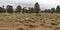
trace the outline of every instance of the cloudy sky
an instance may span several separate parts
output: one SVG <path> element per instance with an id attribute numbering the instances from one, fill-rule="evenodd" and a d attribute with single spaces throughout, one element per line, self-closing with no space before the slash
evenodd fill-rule
<path id="1" fill-rule="evenodd" d="M 1 8 L 4 4 L 5 8 L 7 5 L 11 5 L 15 8 L 17 5 L 21 5 L 23 7 L 33 7 L 36 2 L 38 2 L 40 5 L 41 9 L 49 9 L 53 7 L 57 7 L 55 6 L 60 5 L 60 0 L 0 0 L 0 4 Z"/>

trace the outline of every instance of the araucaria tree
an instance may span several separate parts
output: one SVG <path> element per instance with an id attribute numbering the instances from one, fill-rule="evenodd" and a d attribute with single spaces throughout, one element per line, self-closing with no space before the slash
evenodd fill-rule
<path id="1" fill-rule="evenodd" d="M 60 13 L 60 8 L 59 4 L 56 8 L 56 12 L 59 13 Z"/>
<path id="2" fill-rule="evenodd" d="M 15 11 L 20 13 L 22 8 L 21 7 L 19 4 L 16 9 L 17 10 Z"/>
<path id="3" fill-rule="evenodd" d="M 13 13 L 13 7 L 11 5 L 7 5 L 7 8 L 6 9 L 8 13 Z"/>
<path id="4" fill-rule="evenodd" d="M 34 13 L 38 14 L 40 11 L 40 7 L 38 3 L 35 3 L 34 8 Z"/>

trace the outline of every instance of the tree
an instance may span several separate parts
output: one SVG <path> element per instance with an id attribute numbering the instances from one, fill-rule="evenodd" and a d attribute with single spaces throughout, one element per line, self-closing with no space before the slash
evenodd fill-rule
<path id="1" fill-rule="evenodd" d="M 15 11 L 20 13 L 22 8 L 21 7 L 19 4 L 16 9 L 17 10 Z"/>
<path id="2" fill-rule="evenodd" d="M 0 13 L 2 13 L 2 7 L 0 7 Z"/>
<path id="3" fill-rule="evenodd" d="M 2 13 L 6 12 L 5 8 L 3 7 L 5 6 L 1 7 L 0 8 L 0 13 Z"/>
<path id="4" fill-rule="evenodd" d="M 48 10 L 46 8 L 44 12 L 48 12 Z"/>
<path id="5" fill-rule="evenodd" d="M 26 11 L 26 7 L 25 6 L 22 10 L 23 15 Z"/>
<path id="6" fill-rule="evenodd" d="M 35 13 L 39 13 L 40 9 L 40 7 L 38 3 L 35 3 L 34 10 Z"/>
<path id="7" fill-rule="evenodd" d="M 27 12 L 30 13 L 31 13 L 31 7 L 29 7 Z"/>
<path id="8" fill-rule="evenodd" d="M 2 7 L 2 12 L 5 13 L 6 11 L 4 7 L 4 4 Z"/>
<path id="9" fill-rule="evenodd" d="M 11 5 L 7 5 L 7 9 L 6 7 L 8 13 L 13 13 L 13 7 Z"/>
<path id="10" fill-rule="evenodd" d="M 34 13 L 34 10 L 33 12 L 34 8 L 31 8 L 30 12 L 33 13 Z"/>
<path id="11" fill-rule="evenodd" d="M 58 13 L 60 13 L 60 6 L 58 5 L 57 4 L 56 11 Z"/>
<path id="12" fill-rule="evenodd" d="M 51 8 L 51 13 L 55 12 L 55 8 Z"/>
<path id="13" fill-rule="evenodd" d="M 51 9 L 46 10 L 50 13 L 51 13 Z"/>

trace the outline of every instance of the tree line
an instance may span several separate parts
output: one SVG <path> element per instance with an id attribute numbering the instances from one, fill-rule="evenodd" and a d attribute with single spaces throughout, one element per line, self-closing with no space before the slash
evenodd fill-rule
<path id="1" fill-rule="evenodd" d="M 45 9 L 44 11 L 40 11 L 42 12 L 53 13 L 60 13 L 60 6 L 58 4 L 56 8 L 54 8 L 54 7 L 50 9 Z"/>
<path id="2" fill-rule="evenodd" d="M 46 9 L 44 11 L 40 11 L 41 9 L 40 10 L 40 6 L 37 1 L 34 6 L 35 7 L 29 7 L 28 9 L 25 7 L 23 8 L 19 5 L 16 7 L 15 12 L 12 5 L 7 5 L 7 7 L 5 9 L 3 5 L 3 7 L 0 7 L 0 13 L 6 13 L 4 12 L 11 13 L 15 13 L 13 12 L 17 13 L 21 13 L 22 11 L 23 15 L 25 13 L 37 13 L 37 14 L 41 12 L 45 12 L 52 13 L 60 13 L 60 6 L 58 4 L 56 8 Z"/>
<path id="3" fill-rule="evenodd" d="M 0 7 L 0 13 L 6 13 L 4 12 L 11 13 L 15 13 L 13 12 L 17 13 L 21 13 L 22 11 L 23 15 L 25 13 L 39 13 L 40 9 L 40 7 L 38 3 L 39 2 L 35 3 L 34 8 L 33 7 L 29 7 L 28 10 L 25 6 L 23 9 L 20 5 L 17 6 L 15 10 L 14 10 L 12 5 L 7 5 L 7 7 L 5 9 L 3 5 L 3 7 Z"/>

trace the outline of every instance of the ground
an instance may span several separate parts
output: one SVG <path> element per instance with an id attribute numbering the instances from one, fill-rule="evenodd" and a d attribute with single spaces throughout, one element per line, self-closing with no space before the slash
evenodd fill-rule
<path id="1" fill-rule="evenodd" d="M 0 13 L 0 30 L 55 30 L 56 27 L 60 27 L 60 14 L 54 13 L 53 14 L 49 13 L 39 13 L 36 17 L 36 14 L 32 13 L 31 14 L 25 13 L 27 14 L 15 13 L 10 14 L 8 13 Z"/>

